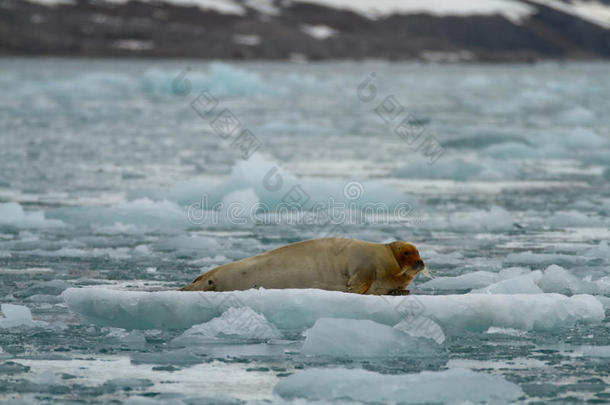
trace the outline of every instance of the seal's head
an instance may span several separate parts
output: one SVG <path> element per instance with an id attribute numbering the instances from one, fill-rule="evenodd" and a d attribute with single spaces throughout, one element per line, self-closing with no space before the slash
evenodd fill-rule
<path id="1" fill-rule="evenodd" d="M 216 281 L 214 275 L 214 269 L 211 272 L 205 273 L 198 277 L 190 284 L 180 289 L 182 291 L 212 291 L 216 290 Z"/>
<path id="2" fill-rule="evenodd" d="M 402 274 L 406 273 L 414 277 L 421 272 L 425 275 L 432 277 L 420 256 L 418 249 L 413 245 L 404 241 L 397 241 L 389 244 L 388 245 L 392 251 L 398 263 L 402 270 Z"/>

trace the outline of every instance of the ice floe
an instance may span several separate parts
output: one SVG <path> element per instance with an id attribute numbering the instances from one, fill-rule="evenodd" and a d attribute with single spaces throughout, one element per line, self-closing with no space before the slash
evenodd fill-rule
<path id="1" fill-rule="evenodd" d="M 472 293 L 495 294 L 542 294 L 543 290 L 534 282 L 532 275 L 523 275 L 494 283 L 480 289 L 476 289 L 470 292 Z M 540 276 L 540 271 L 536 273 Z"/>
<path id="2" fill-rule="evenodd" d="M 313 327 L 304 332 L 306 338 L 300 354 L 307 355 L 324 355 L 338 357 L 382 357 L 432 355 L 437 349 L 436 343 L 431 340 L 411 336 L 398 329 L 369 320 L 330 318 L 320 318 L 315 323 Z"/>
<path id="3" fill-rule="evenodd" d="M 222 62 L 212 62 L 207 72 L 186 69 L 182 71 L 172 71 L 156 69 L 148 69 L 141 77 L 141 89 L 144 93 L 157 94 L 168 94 L 183 95 L 193 93 L 193 98 L 205 90 L 218 100 L 220 96 L 231 97 L 258 94 L 268 94 L 274 92 L 273 87 L 268 85 L 258 73 L 245 70 L 233 65 Z"/>
<path id="4" fill-rule="evenodd" d="M 103 325 L 134 329 L 168 329 L 187 328 L 213 319 L 232 307 L 248 307 L 260 314 L 279 329 L 303 330 L 310 327 L 320 318 L 336 318 L 367 319 L 393 327 L 406 317 L 429 316 L 444 329 L 482 331 L 492 326 L 530 330 L 547 330 L 569 326 L 579 321 L 588 322 L 598 322 L 604 319 L 604 307 L 598 300 L 589 295 L 576 295 L 569 297 L 557 294 L 474 294 L 431 296 L 366 296 L 338 292 L 308 289 L 266 290 L 262 289 L 230 292 L 182 292 L 178 291 L 144 292 L 123 291 L 100 288 L 70 288 L 63 292 L 62 296 L 70 309 L 81 314 L 84 320 Z"/>
<path id="5" fill-rule="evenodd" d="M 153 228 L 168 226 L 180 226 L 185 227 L 189 224 L 185 209 L 174 202 L 166 200 L 154 201 L 148 198 L 141 198 L 131 201 L 127 201 L 108 207 L 68 207 L 49 211 L 48 216 L 54 219 L 58 219 L 70 224 L 79 225 L 95 225 L 97 229 L 100 225 L 113 226 L 115 229 L 118 222 L 123 225 L 118 229 L 125 229 L 124 225 L 136 225 Z"/>
<path id="6" fill-rule="evenodd" d="M 41 228 L 58 227 L 66 225 L 62 221 L 46 218 L 44 213 L 40 211 L 25 211 L 19 203 L 13 202 L 6 203 L 0 203 L 0 227 L 4 225 L 13 226 L 20 228 Z"/>
<path id="7" fill-rule="evenodd" d="M 255 340 L 264 340 L 282 337 L 280 332 L 261 315 L 246 307 L 231 307 L 224 312 L 221 316 L 213 319 L 205 323 L 193 326 L 172 341 L 174 345 L 189 345 L 205 343 L 216 338 L 225 338 Z"/>
<path id="8" fill-rule="evenodd" d="M 423 226 L 427 228 L 438 230 L 483 231 L 495 232 L 511 230 L 515 221 L 513 215 L 502 207 L 494 206 L 488 210 L 484 210 L 450 213 L 446 219 L 432 218 L 424 222 Z"/>
<path id="9" fill-rule="evenodd" d="M 502 294 L 528 294 L 557 293 L 566 295 L 581 294 L 598 294 L 605 295 L 610 294 L 610 276 L 605 276 L 593 281 L 590 277 L 580 279 L 561 266 L 553 264 L 546 267 L 545 271 L 537 270 L 533 271 L 522 267 L 514 267 L 503 269 L 497 273 L 485 271 L 479 271 L 452 277 L 438 277 L 432 280 L 418 284 L 418 288 L 424 290 L 447 290 L 452 291 L 469 290 L 473 293 Z"/>
<path id="10" fill-rule="evenodd" d="M 392 403 L 441 403 L 454 404 L 488 402 L 493 403 L 508 403 L 516 400 L 524 394 L 520 387 L 499 376 L 476 372 L 467 369 L 457 368 L 437 372 L 425 371 L 416 374 L 386 375 L 359 369 L 350 369 L 333 368 L 329 369 L 311 369 L 296 373 L 281 380 L 274 389 L 274 393 L 285 399 L 304 398 L 311 400 L 324 399 L 344 400 L 349 399 L 354 401 Z"/>
<path id="11" fill-rule="evenodd" d="M 34 321 L 32 318 L 31 312 L 29 308 L 25 306 L 10 304 L 1 304 L 1 310 L 4 315 L 4 318 L 0 318 L 0 328 L 7 328 L 23 326 L 29 327 L 42 326 L 46 325 L 48 323 L 41 321 Z"/>

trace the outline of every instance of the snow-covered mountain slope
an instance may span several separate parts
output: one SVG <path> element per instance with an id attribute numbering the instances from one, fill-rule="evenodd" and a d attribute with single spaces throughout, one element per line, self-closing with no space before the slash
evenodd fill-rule
<path id="1" fill-rule="evenodd" d="M 610 2 L 606 0 L 456 0 L 382 0 L 378 1 L 358 0 L 136 0 L 90 0 L 78 3 L 74 0 L 4 0 L 0 8 L 0 26 L 5 34 L 0 39 L 0 54 L 45 54 L 58 55 L 190 57 L 241 59 L 248 58 L 293 59 L 364 58 L 419 59 L 434 61 L 453 61 L 468 60 L 505 61 L 547 59 L 597 59 L 610 57 Z"/>

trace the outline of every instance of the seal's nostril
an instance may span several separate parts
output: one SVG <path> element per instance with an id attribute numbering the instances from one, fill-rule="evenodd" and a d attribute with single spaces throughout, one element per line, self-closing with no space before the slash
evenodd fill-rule
<path id="1" fill-rule="evenodd" d="M 419 270 L 423 269 L 425 266 L 422 260 L 418 260 L 417 262 L 416 260 L 415 267 L 418 271 Z"/>

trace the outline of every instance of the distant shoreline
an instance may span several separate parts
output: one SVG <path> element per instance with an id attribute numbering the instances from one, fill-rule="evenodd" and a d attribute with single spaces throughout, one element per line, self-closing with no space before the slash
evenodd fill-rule
<path id="1" fill-rule="evenodd" d="M 583 61 L 610 60 L 610 29 L 560 9 L 525 0 L 516 3 L 534 11 L 516 20 L 503 12 L 465 15 L 425 14 L 392 14 L 372 19 L 356 12 L 325 6 L 322 0 L 314 2 L 295 1 L 282 5 L 275 1 L 276 12 L 271 14 L 240 3 L 244 10 L 242 14 L 223 13 L 217 10 L 177 4 L 133 1 L 124 3 L 84 0 L 74 4 L 46 5 L 24 1 L 4 0 L 0 10 L 0 56 L 115 58 L 139 59 L 144 58 L 222 60 L 320 61 L 325 60 L 361 61 L 365 60 L 412 61 L 443 63 L 502 63 L 552 61 Z"/>

